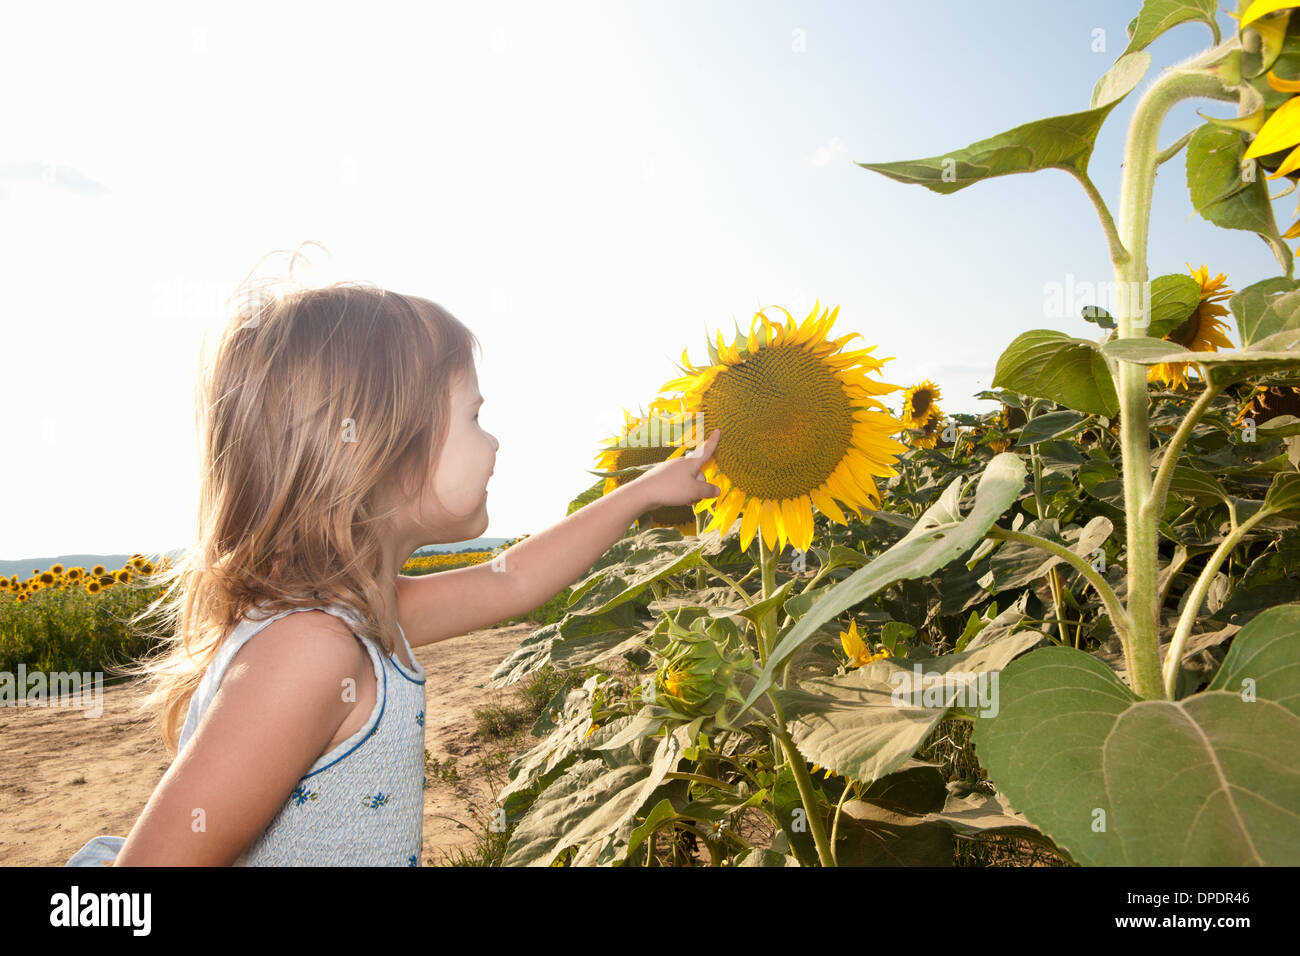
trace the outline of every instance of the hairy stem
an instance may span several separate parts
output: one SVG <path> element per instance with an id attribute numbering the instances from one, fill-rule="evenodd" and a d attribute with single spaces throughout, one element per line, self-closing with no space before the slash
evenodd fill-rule
<path id="1" fill-rule="evenodd" d="M 1091 565 L 1078 555 L 1057 543 L 1034 535 L 1009 530 L 994 526 L 987 532 L 990 537 L 1020 542 L 1038 547 L 1063 559 L 1077 570 L 1098 593 L 1114 627 L 1122 640 L 1131 632 L 1132 622 L 1127 612 L 1109 584 Z"/>
<path id="2" fill-rule="evenodd" d="M 1157 516 L 1149 509 L 1153 491 L 1150 464 L 1147 367 L 1121 360 L 1113 365 L 1121 411 L 1121 437 L 1126 523 L 1126 564 L 1130 627 L 1121 633 L 1130 685 L 1137 696 L 1151 700 L 1165 697 L 1158 651 L 1157 560 Z M 1204 73 L 1167 71 L 1145 92 L 1132 118 L 1126 145 L 1119 214 L 1119 236 L 1130 257 L 1116 263 L 1118 339 L 1147 337 L 1150 318 L 1147 252 L 1151 200 L 1159 151 L 1158 136 L 1163 120 L 1174 104 L 1191 97 L 1208 97 L 1236 102 L 1238 96 L 1225 88 L 1218 77 Z M 1182 69 L 1195 69 L 1211 63 L 1231 42 L 1192 59 Z"/>
<path id="3" fill-rule="evenodd" d="M 1245 534 L 1259 522 L 1274 512 L 1262 507 L 1255 515 L 1233 528 L 1211 555 L 1191 591 L 1181 614 L 1164 663 L 1164 688 L 1166 698 L 1173 698 L 1181 657 L 1193 624 L 1219 568 Z"/>

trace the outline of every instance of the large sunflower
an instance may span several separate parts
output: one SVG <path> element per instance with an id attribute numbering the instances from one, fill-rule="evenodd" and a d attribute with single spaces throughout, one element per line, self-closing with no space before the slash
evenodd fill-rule
<path id="1" fill-rule="evenodd" d="M 619 436 L 608 440 L 596 458 L 597 469 L 605 471 L 614 471 L 645 464 L 655 464 L 674 456 L 678 449 L 677 445 L 670 443 L 673 437 L 666 417 L 656 411 L 649 416 L 634 417 L 624 408 L 625 423 Z M 655 509 L 637 519 L 638 530 L 648 527 L 674 527 L 684 535 L 694 535 L 697 529 L 694 510 L 688 505 Z M 635 475 L 606 477 L 601 494 L 605 495 L 639 476 Z"/>
<path id="2" fill-rule="evenodd" d="M 722 434 L 712 458 L 702 467 L 703 478 L 721 489 L 718 496 L 695 503 L 695 512 L 710 511 L 713 520 L 704 530 L 718 529 L 725 535 L 740 516 L 740 544 L 745 550 L 759 530 L 768 549 L 783 550 L 787 541 L 806 552 L 813 538 L 813 505 L 838 523 L 848 524 L 835 499 L 861 517 L 861 507 L 877 510 L 882 500 L 872 476 L 888 477 L 897 473 L 890 466 L 907 446 L 891 438 L 903 426 L 876 397 L 901 387 L 867 378 L 888 360 L 869 357 L 875 346 L 851 352 L 840 351 L 858 332 L 831 341 L 826 338 L 839 310 L 821 312 L 819 302 L 800 326 L 784 308 L 788 321 L 784 326 L 769 320 L 762 309 L 755 314 L 748 336 L 739 333 L 731 345 L 724 344 L 721 332 L 707 345 L 711 364 L 694 368 L 682 352 L 682 377 L 666 383 L 661 391 L 682 393 L 676 400 L 659 400 L 651 406 L 674 415 L 686 428 L 682 446 L 669 457 L 681 455 L 719 428 Z"/>
<path id="3" fill-rule="evenodd" d="M 1220 288 L 1227 278 L 1221 273 L 1213 280 L 1208 279 L 1208 268 L 1203 264 L 1198 271 L 1187 266 L 1201 286 L 1200 302 L 1192 314 L 1183 324 L 1163 338 L 1167 341 L 1175 342 L 1192 351 L 1217 351 L 1220 347 L 1231 349 L 1236 347 L 1224 334 L 1226 327 L 1217 317 L 1229 314 L 1227 309 L 1216 303 L 1232 294 L 1234 290 Z M 1158 382 L 1176 389 L 1186 389 L 1188 385 L 1186 376 L 1189 363 L 1159 363 L 1148 368 L 1148 382 Z"/>

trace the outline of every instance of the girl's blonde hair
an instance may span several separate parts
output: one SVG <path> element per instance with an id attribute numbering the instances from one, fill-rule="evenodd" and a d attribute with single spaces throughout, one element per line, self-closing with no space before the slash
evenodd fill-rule
<path id="1" fill-rule="evenodd" d="M 144 676 L 149 689 L 139 711 L 150 712 L 169 752 L 175 756 L 189 702 L 228 632 L 258 603 L 273 611 L 338 602 L 356 613 L 363 623 L 356 633 L 393 653 L 377 612 L 383 604 L 381 525 L 392 513 L 377 514 L 376 493 L 382 486 L 420 497 L 432 486 L 430 473 L 448 434 L 451 379 L 473 366 L 472 348 L 482 349 L 473 333 L 435 302 L 353 281 L 309 289 L 293 285 L 293 252 L 287 280 L 246 278 L 231 299 L 234 303 L 211 361 L 201 353 L 196 398 L 200 469 L 197 527 L 193 542 L 177 563 L 150 577 L 153 584 L 167 584 L 166 592 L 134 621 L 152 618 L 158 625 L 145 631 L 162 642 L 158 651 L 124 672 Z"/>

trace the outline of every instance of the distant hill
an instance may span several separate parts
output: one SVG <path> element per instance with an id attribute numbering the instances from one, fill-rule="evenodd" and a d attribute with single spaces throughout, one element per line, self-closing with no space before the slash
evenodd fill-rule
<path id="1" fill-rule="evenodd" d="M 480 537 L 470 541 L 429 546 L 416 550 L 415 555 L 426 555 L 434 553 L 452 553 L 489 551 L 513 539 L 507 538 L 488 538 Z"/>
<path id="2" fill-rule="evenodd" d="M 12 560 L 0 560 L 0 576 L 9 577 L 17 575 L 21 581 L 30 576 L 34 569 L 45 570 L 55 564 L 61 564 L 64 568 L 75 567 L 91 568 L 98 564 L 111 571 L 124 567 L 131 554 L 86 554 L 82 553 Z M 416 555 L 426 555 L 434 553 L 452 553 L 489 551 L 512 539 L 479 537 L 470 541 L 432 545 L 416 550 Z M 183 549 L 175 549 L 165 553 L 174 560 L 181 554 Z M 141 552 L 151 559 L 158 559 L 159 555 Z"/>

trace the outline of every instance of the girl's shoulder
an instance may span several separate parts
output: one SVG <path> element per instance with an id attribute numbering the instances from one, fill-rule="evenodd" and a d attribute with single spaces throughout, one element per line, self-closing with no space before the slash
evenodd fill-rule
<path id="1" fill-rule="evenodd" d="M 236 662 L 257 670 L 258 678 L 268 680 L 271 686 L 291 681 L 309 659 L 313 671 L 328 670 L 359 680 L 369 655 L 371 668 L 382 669 L 378 653 L 352 629 L 355 617 L 342 608 L 323 605 L 318 607 L 289 609 L 268 615 L 247 614 L 227 635 L 206 670 L 192 698 L 178 742 L 178 754 L 197 730 L 203 716 L 218 692 L 225 676 Z M 255 641 L 251 639 L 265 632 L 271 640 Z"/>

